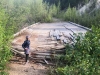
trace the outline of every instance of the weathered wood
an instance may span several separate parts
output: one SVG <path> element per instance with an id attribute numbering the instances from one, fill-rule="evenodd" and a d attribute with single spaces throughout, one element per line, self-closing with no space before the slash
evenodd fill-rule
<path id="1" fill-rule="evenodd" d="M 64 44 L 67 44 L 69 42 L 65 39 L 63 40 Z"/>
<path id="2" fill-rule="evenodd" d="M 69 30 L 74 33 L 74 31 L 70 29 L 63 25 L 67 30 Z"/>
<path id="3" fill-rule="evenodd" d="M 38 52 L 36 53 L 32 53 L 31 56 L 28 57 L 31 59 L 54 59 L 54 56 L 57 56 L 57 54 L 55 54 L 57 51 L 60 52 L 60 55 L 62 51 L 63 52 L 62 50 L 55 50 L 55 51 L 51 50 L 51 51 L 48 52 L 50 53 L 38 53 Z M 25 57 L 25 56 L 24 52 L 20 52 L 14 49 L 10 50 L 16 54 L 19 54 L 20 56 Z"/>
<path id="4" fill-rule="evenodd" d="M 75 37 L 71 34 L 69 33 L 74 40 Z"/>
<path id="5" fill-rule="evenodd" d="M 51 44 L 52 45 L 45 45 L 37 46 L 37 48 L 41 48 L 50 47 L 55 46 Z"/>
<path id="6" fill-rule="evenodd" d="M 71 37 L 69 37 L 69 41 L 70 40 L 75 43 L 74 39 Z"/>
<path id="7" fill-rule="evenodd" d="M 30 53 L 35 54 L 42 54 L 40 55 L 47 54 L 48 55 L 57 53 L 58 54 L 64 53 L 65 52 L 64 48 L 63 50 L 55 50 L 43 51 L 35 51 Z"/>
<path id="8" fill-rule="evenodd" d="M 32 52 L 33 55 L 37 55 L 46 56 L 51 56 L 53 54 L 57 54 L 55 53 L 60 54 L 65 52 L 65 50 L 51 50 L 53 51 L 43 52 Z"/>
<path id="9" fill-rule="evenodd" d="M 55 30 L 55 32 L 57 35 L 58 37 L 60 35 L 60 31 L 59 30 Z"/>
<path id="10" fill-rule="evenodd" d="M 18 50 L 19 52 L 23 52 L 25 50 L 21 48 L 12 47 L 12 49 Z"/>
<path id="11" fill-rule="evenodd" d="M 54 35 L 54 31 L 52 29 L 49 33 L 49 35 L 50 37 Z"/>
<path id="12" fill-rule="evenodd" d="M 44 62 L 47 64 L 50 64 L 45 60 L 44 58 Z"/>
<path id="13" fill-rule="evenodd" d="M 11 49 L 12 52 L 16 54 L 18 54 L 24 57 L 25 57 L 25 56 L 24 52 L 20 52 L 14 49 Z"/>
<path id="14" fill-rule="evenodd" d="M 82 28 L 86 30 L 90 31 L 92 30 L 88 28 L 78 24 L 68 21 L 70 22 L 67 22 L 78 27 Z"/>
<path id="15" fill-rule="evenodd" d="M 58 41 L 60 41 L 60 38 L 58 34 L 56 37 L 57 42 Z"/>
<path id="16" fill-rule="evenodd" d="M 46 56 L 38 55 L 32 55 L 33 58 L 38 58 L 47 59 L 51 59 L 51 57 L 50 56 Z"/>
<path id="17" fill-rule="evenodd" d="M 26 57 L 25 56 L 24 52 L 20 52 L 14 49 L 11 49 L 12 52 L 16 54 L 18 54 L 22 57 Z M 36 59 L 35 60 L 45 59 L 43 58 L 37 58 L 29 56 L 29 59 L 34 59 L 32 60 Z"/>
<path id="18" fill-rule="evenodd" d="M 40 55 L 43 56 L 41 55 L 46 56 L 50 56 L 52 54 L 50 53 L 32 53 L 35 55 Z"/>

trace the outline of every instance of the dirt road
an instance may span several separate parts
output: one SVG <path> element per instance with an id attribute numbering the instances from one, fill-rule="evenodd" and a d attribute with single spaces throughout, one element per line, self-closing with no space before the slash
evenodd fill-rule
<path id="1" fill-rule="evenodd" d="M 10 62 L 9 67 L 10 67 L 8 72 L 9 74 L 10 75 L 47 75 L 48 67 L 47 67 L 44 65 L 40 63 L 36 63 L 33 61 L 29 61 L 29 63 L 25 64 L 24 59 L 25 58 L 16 57 L 14 56 Z"/>

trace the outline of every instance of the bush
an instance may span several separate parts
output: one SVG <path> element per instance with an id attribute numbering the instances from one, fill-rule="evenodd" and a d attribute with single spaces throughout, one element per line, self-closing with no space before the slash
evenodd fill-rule
<path id="1" fill-rule="evenodd" d="M 65 54 L 64 59 L 65 60 L 61 61 L 59 61 L 63 63 L 63 61 L 67 63 L 64 65 L 66 66 L 59 67 L 56 69 L 57 75 L 100 75 L 100 58 L 99 60 L 100 56 L 100 28 L 98 28 L 92 27 L 92 31 L 91 32 L 87 32 L 85 36 L 84 35 L 84 39 L 81 39 L 81 36 L 77 36 L 79 37 L 75 39 L 78 41 L 73 45 L 73 47 L 69 45 L 66 46 L 66 56 Z"/>
<path id="2" fill-rule="evenodd" d="M 0 14 L 0 75 L 7 75 L 7 73 L 5 71 L 6 67 L 7 69 L 6 65 L 9 60 L 10 59 L 12 55 L 10 49 L 11 45 L 10 41 L 11 42 L 12 35 L 13 33 L 12 26 L 9 26 L 8 28 L 7 24 L 8 20 L 8 16 L 2 8 L 1 7 Z"/>

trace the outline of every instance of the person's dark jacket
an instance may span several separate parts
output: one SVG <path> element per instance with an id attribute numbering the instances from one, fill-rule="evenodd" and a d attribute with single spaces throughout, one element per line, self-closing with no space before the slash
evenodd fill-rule
<path id="1" fill-rule="evenodd" d="M 22 48 L 23 46 L 24 50 L 25 54 L 29 54 L 30 45 L 30 41 L 29 40 L 25 40 L 23 44 L 22 43 Z M 26 47 L 27 49 L 26 51 L 25 49 Z"/>

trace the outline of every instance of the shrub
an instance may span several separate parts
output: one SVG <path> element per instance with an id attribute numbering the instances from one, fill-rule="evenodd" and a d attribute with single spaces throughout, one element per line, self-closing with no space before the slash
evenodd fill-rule
<path id="1" fill-rule="evenodd" d="M 1 7 L 0 14 L 0 75 L 7 75 L 6 71 L 5 73 L 6 65 L 8 61 L 11 57 L 12 55 L 10 49 L 11 45 L 10 41 L 11 43 L 11 39 L 12 37 L 13 31 L 10 25 L 8 28 L 7 24 L 8 20 L 8 16 L 2 8 Z"/>
<path id="2" fill-rule="evenodd" d="M 77 42 L 73 45 L 73 47 L 69 45 L 66 46 L 66 55 L 64 57 L 64 62 L 66 62 L 65 66 L 59 67 L 56 69 L 57 75 L 99 75 L 100 73 L 100 58 L 99 60 L 100 56 L 100 28 L 98 28 L 92 27 L 92 31 L 91 32 L 87 32 L 85 36 L 84 35 L 84 39 L 79 39 L 81 38 L 81 36 L 77 36 L 80 37 L 80 38 L 76 38 Z M 62 62 L 63 64 L 63 61 L 59 61 Z"/>

